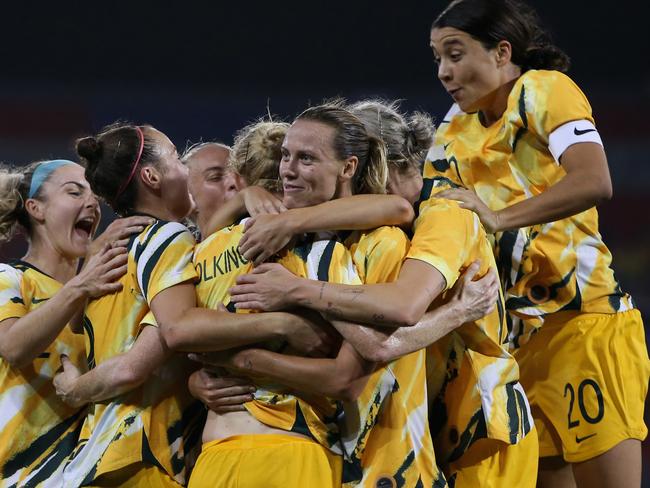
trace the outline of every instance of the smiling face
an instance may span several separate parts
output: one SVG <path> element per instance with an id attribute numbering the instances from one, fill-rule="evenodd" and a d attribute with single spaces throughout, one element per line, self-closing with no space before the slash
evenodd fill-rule
<path id="1" fill-rule="evenodd" d="M 47 239 L 60 254 L 68 258 L 77 258 L 85 256 L 89 242 L 97 227 L 100 217 L 100 208 L 97 200 L 84 176 L 84 168 L 76 164 L 68 164 L 55 170 L 43 184 L 39 193 L 39 198 L 27 205 L 33 223 L 32 230 L 41 237 Z"/>
<path id="2" fill-rule="evenodd" d="M 282 157 L 280 165 L 280 175 L 282 179 L 284 193 L 283 202 L 286 208 L 298 208 L 316 205 L 332 199 L 339 194 L 341 185 L 349 182 L 349 178 L 342 173 L 345 162 L 338 159 L 333 145 L 335 133 L 335 129 L 323 123 L 309 120 L 298 120 L 289 128 L 282 145 Z"/>
<path id="3" fill-rule="evenodd" d="M 481 42 L 475 39 L 467 33 L 451 27 L 434 28 L 431 32 L 430 43 L 438 68 L 438 76 L 445 89 L 464 112 L 470 113 L 490 107 L 496 91 L 503 83 L 503 76 L 498 49 L 486 49 Z"/>

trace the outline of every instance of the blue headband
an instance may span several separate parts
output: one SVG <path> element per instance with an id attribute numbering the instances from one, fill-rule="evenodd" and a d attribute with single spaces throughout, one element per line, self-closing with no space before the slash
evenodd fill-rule
<path id="1" fill-rule="evenodd" d="M 33 198 L 37 193 L 42 185 L 49 177 L 51 173 L 60 167 L 70 164 L 77 164 L 68 160 L 52 160 L 50 161 L 44 161 L 37 166 L 32 176 L 28 198 Z"/>

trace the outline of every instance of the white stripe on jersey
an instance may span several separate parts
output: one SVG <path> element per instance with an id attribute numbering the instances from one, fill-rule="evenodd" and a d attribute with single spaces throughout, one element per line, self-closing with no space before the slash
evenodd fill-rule
<path id="1" fill-rule="evenodd" d="M 22 299 L 21 292 L 21 287 L 23 272 L 12 267 L 12 266 L 2 263 L 0 263 L 0 278 L 4 284 L 5 283 L 10 286 L 0 291 L 0 306 L 1 306 L 8 302 L 13 298 L 17 297 Z"/>
<path id="2" fill-rule="evenodd" d="M 520 416 L 522 420 L 528 418 L 531 424 L 530 425 L 531 431 L 534 426 L 533 416 L 531 411 L 529 401 L 522 386 L 518 381 L 513 386 L 514 390 L 519 392 L 524 400 L 525 406 L 525 410 L 524 415 Z M 522 424 L 520 428 L 523 434 L 524 425 Z"/>
<path id="3" fill-rule="evenodd" d="M 601 254 L 598 247 L 601 241 L 593 236 L 588 236 L 576 246 L 577 261 L 576 266 L 576 278 L 578 287 L 580 290 L 584 290 L 598 262 L 598 258 Z"/>
<path id="4" fill-rule="evenodd" d="M 464 113 L 460 108 L 458 104 L 454 102 L 444 117 L 440 125 L 450 122 L 451 120 L 455 115 Z"/>
<path id="5" fill-rule="evenodd" d="M 107 405 L 98 423 L 94 426 L 91 436 L 77 454 L 65 467 L 64 474 L 65 486 L 80 486 L 86 477 L 101 460 L 104 454 L 118 432 L 127 437 L 143 429 L 142 417 L 142 409 L 137 407 L 118 418 L 118 413 L 123 404 L 115 401 Z M 133 416 L 135 420 L 122 431 L 126 419 Z"/>
<path id="6" fill-rule="evenodd" d="M 432 145 L 429 149 L 427 153 L 426 160 L 429 161 L 445 160 L 446 157 L 443 145 Z"/>
<path id="7" fill-rule="evenodd" d="M 26 383 L 16 385 L 4 391 L 0 397 L 0 432 L 4 430 L 9 422 L 18 414 L 22 412 L 26 401 L 30 396 L 34 394 L 34 389 L 37 385 Z"/>
<path id="8" fill-rule="evenodd" d="M 508 287 L 512 284 L 516 283 L 521 263 L 523 258 L 523 254 L 527 238 L 525 231 L 519 228 L 516 232 L 516 238 L 511 255 L 510 284 Z"/>
<path id="9" fill-rule="evenodd" d="M 63 483 L 63 475 L 64 463 L 58 461 L 58 465 L 56 469 L 53 473 L 49 474 L 47 479 L 37 486 L 41 488 L 52 488 L 65 486 Z M 49 468 L 48 463 L 49 460 L 57 456 L 57 452 L 53 450 L 49 457 L 44 458 L 42 462 L 21 482 L 20 486 L 26 486 L 32 478 L 37 477 L 41 470 Z M 6 486 L 14 486 L 9 484 Z"/>
<path id="10" fill-rule="evenodd" d="M 425 431 L 429 428 L 427 420 L 428 410 L 428 404 L 425 400 L 420 406 L 415 409 L 408 415 L 406 425 L 413 443 L 413 448 L 415 456 L 417 457 L 423 446 L 423 439 L 425 435 Z"/>
<path id="11" fill-rule="evenodd" d="M 20 479 L 21 473 L 22 475 L 22 470 L 17 470 L 14 474 L 14 475 L 8 478 L 5 478 L 2 480 L 5 484 L 2 486 L 17 486 L 17 484 Z"/>
<path id="12" fill-rule="evenodd" d="M 320 232 L 315 235 L 312 246 L 306 260 L 307 272 L 307 278 L 314 280 L 318 280 L 318 270 L 323 257 L 323 254 L 326 248 L 331 242 L 336 240 L 334 232 Z M 345 267 L 338 270 L 341 274 L 341 283 L 346 284 L 361 284 L 359 276 L 351 256 L 346 260 Z M 327 263 L 328 270 L 331 263 Z M 337 245 L 343 245 L 341 242 Z M 338 265 L 343 264 L 339 262 Z"/>
<path id="13" fill-rule="evenodd" d="M 137 280 L 143 295 L 149 300 L 147 296 L 147 290 L 144 289 L 144 271 L 151 258 L 171 236 L 180 232 L 189 232 L 185 226 L 176 222 L 167 222 L 162 226 L 155 230 L 155 234 L 151 236 L 156 224 L 154 224 L 141 239 L 137 239 L 131 249 L 131 252 L 135 254 L 137 247 L 136 243 L 146 242 L 151 237 L 144 250 L 139 257 L 137 261 Z M 184 269 L 191 258 L 189 254 L 186 259 L 182 259 L 177 262 L 174 268 L 166 271 L 167 275 L 172 276 L 181 274 Z M 172 242 L 167 244 L 168 246 L 175 241 L 175 238 Z"/>
<path id="14" fill-rule="evenodd" d="M 307 274 L 307 278 L 314 280 L 318 280 L 318 272 L 319 266 L 323 256 L 323 254 L 327 246 L 331 241 L 329 240 L 314 240 L 311 247 L 306 260 Z"/>
<path id="15" fill-rule="evenodd" d="M 503 404 L 503 399 L 494 400 L 493 393 L 496 391 L 500 392 L 504 391 L 501 378 L 503 373 L 509 369 L 516 366 L 511 357 L 505 358 L 496 358 L 492 357 L 489 364 L 484 365 L 477 376 L 477 383 L 480 390 L 480 395 L 486 423 L 489 427 L 493 411 L 493 405 L 497 404 L 497 411 Z M 475 355 L 479 357 L 483 355 L 474 351 L 468 351 L 470 357 Z"/>

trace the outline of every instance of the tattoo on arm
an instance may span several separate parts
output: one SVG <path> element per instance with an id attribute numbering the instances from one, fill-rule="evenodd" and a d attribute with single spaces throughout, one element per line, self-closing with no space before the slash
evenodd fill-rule
<path id="1" fill-rule="evenodd" d="M 320 290 L 319 299 L 322 300 L 323 296 L 324 289 L 326 284 L 326 282 L 322 282 Z"/>
<path id="2" fill-rule="evenodd" d="M 353 302 L 357 300 L 364 292 L 362 289 L 352 288 L 354 289 L 349 289 L 344 290 L 344 293 L 353 295 L 352 299 L 350 300 Z"/>

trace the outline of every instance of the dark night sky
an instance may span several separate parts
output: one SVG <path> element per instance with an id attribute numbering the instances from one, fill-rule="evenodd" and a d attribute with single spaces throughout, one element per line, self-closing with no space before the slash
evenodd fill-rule
<path id="1" fill-rule="evenodd" d="M 58 80 L 81 85 L 100 83 L 123 84 L 146 82 L 221 87 L 264 85 L 289 90 L 335 84 L 343 89 L 408 82 L 413 85 L 431 84 L 433 71 L 428 44 L 428 30 L 434 15 L 444 7 L 445 1 L 408 1 L 398 2 L 336 0 L 328 2 L 288 1 L 281 2 L 237 1 L 204 3 L 190 2 L 128 2 L 50 2 L 41 6 L 28 2 L 13 2 L 4 4 L 0 32 L 1 79 L 8 81 Z M 573 75 L 583 84 L 613 79 L 636 86 L 648 80 L 649 35 L 637 2 L 571 1 L 548 0 L 533 2 L 558 44 L 568 52 L 574 63 Z"/>
<path id="2" fill-rule="evenodd" d="M 355 0 L 263 2 L 259 1 L 198 2 L 60 2 L 38 5 L 26 2 L 5 3 L 0 21 L 0 159 L 20 164 L 40 157 L 71 156 L 73 139 L 119 119 L 152 124 L 169 134 L 179 147 L 202 138 L 231 142 L 233 132 L 265 112 L 268 103 L 273 113 L 288 120 L 308 105 L 339 94 L 352 100 L 374 96 L 403 99 L 405 109 L 421 109 L 441 118 L 451 101 L 435 77 L 435 68 L 428 43 L 430 23 L 448 2 L 444 0 L 398 2 Z M 639 107 L 650 108 L 650 39 L 643 12 L 630 0 L 615 3 L 602 1 L 538 0 L 533 3 L 558 45 L 570 55 L 574 65 L 569 73 L 591 100 L 600 128 L 608 141 L 632 137 L 634 144 L 620 142 L 617 149 L 631 146 L 637 156 L 618 158 L 622 165 L 634 166 L 643 152 L 637 143 L 650 133 L 650 121 Z"/>

